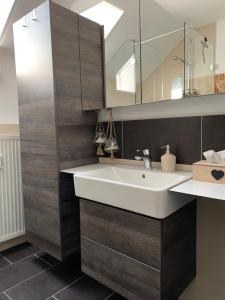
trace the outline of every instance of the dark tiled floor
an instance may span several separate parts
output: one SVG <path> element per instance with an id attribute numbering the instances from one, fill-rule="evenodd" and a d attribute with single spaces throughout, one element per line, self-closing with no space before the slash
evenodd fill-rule
<path id="1" fill-rule="evenodd" d="M 11 262 L 14 263 L 22 259 L 38 252 L 40 250 L 38 249 L 32 245 L 28 243 L 23 243 L 25 244 L 18 245 L 16 248 L 16 252 L 14 248 L 9 249 L 2 252 L 1 255 Z"/>
<path id="2" fill-rule="evenodd" d="M 4 258 L 0 256 L 0 270 L 8 265 L 10 265 L 10 263 Z"/>
<path id="3" fill-rule="evenodd" d="M 5 300 L 9 299 L 14 300 L 45 300 L 43 299 L 53 300 L 57 299 L 62 300 L 122 300 L 126 299 L 118 295 L 103 285 L 81 272 L 79 258 L 73 257 L 62 263 L 44 252 L 40 251 L 29 243 L 24 243 L 24 244 L 14 247 L 9 250 L 0 253 L 0 300 Z"/>

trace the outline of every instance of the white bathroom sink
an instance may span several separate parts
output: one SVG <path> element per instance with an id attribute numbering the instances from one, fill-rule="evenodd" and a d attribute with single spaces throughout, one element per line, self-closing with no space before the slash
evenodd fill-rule
<path id="1" fill-rule="evenodd" d="M 131 211 L 145 215 L 161 219 L 168 216 L 192 200 L 193 197 L 185 195 L 181 195 L 170 192 L 169 189 L 183 182 L 192 178 L 192 173 L 187 172 L 164 173 L 159 170 L 146 170 L 141 166 L 112 165 L 106 164 L 97 164 L 70 170 L 74 175 L 75 192 L 77 196 L 83 198 Z"/>

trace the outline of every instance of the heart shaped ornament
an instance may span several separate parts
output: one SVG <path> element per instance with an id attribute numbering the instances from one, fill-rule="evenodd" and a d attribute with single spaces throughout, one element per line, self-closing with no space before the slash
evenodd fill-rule
<path id="1" fill-rule="evenodd" d="M 220 170 L 213 170 L 212 169 L 211 174 L 213 177 L 214 178 L 218 181 L 219 180 L 223 178 L 225 174 L 224 171 Z"/>

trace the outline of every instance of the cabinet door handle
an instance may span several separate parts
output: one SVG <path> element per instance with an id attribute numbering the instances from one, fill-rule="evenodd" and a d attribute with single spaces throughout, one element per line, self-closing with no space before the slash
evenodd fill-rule
<path id="1" fill-rule="evenodd" d="M 27 24 L 27 17 L 25 15 L 22 20 L 22 26 L 24 27 L 28 27 Z"/>
<path id="2" fill-rule="evenodd" d="M 3 169 L 3 157 L 1 153 L 0 156 L 0 169 Z"/>

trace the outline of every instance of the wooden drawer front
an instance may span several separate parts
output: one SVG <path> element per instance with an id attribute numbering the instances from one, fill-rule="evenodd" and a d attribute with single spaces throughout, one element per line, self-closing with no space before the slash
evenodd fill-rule
<path id="1" fill-rule="evenodd" d="M 81 199 L 80 202 L 81 230 L 81 235 L 97 242 L 135 259 L 146 264 L 158 269 L 161 269 L 161 240 L 160 236 L 161 228 L 161 222 L 157 220 L 130 212 L 120 209 L 108 206 L 91 201 Z"/>
<path id="2" fill-rule="evenodd" d="M 81 240 L 82 265 L 82 269 L 85 273 L 94 278 L 125 297 L 132 300 L 139 300 L 143 299 L 160 300 L 160 271 L 146 265 L 113 250 L 88 239 L 82 237 Z"/>

